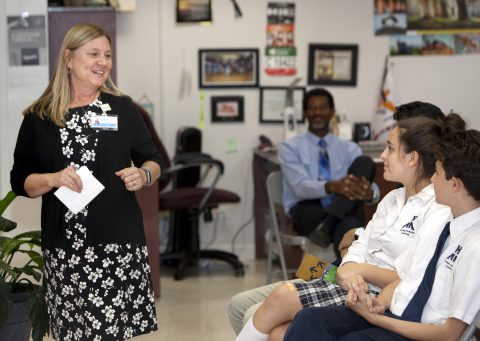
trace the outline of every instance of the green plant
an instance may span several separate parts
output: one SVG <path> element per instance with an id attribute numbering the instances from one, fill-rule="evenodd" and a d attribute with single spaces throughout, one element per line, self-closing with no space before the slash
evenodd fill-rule
<path id="1" fill-rule="evenodd" d="M 41 243 L 41 238 L 40 231 L 29 231 L 8 237 L 2 233 L 7 232 L 11 232 L 17 227 L 17 223 L 11 221 L 1 216 L 16 196 L 11 190 L 0 202 L 0 246 L 0 330 L 8 317 L 9 311 L 12 304 L 12 294 L 17 293 L 24 292 L 28 293 L 27 303 L 27 307 L 32 325 L 32 339 L 35 341 L 42 340 L 43 335 L 47 334 L 48 330 L 48 323 L 47 306 L 45 298 L 45 286 L 43 272 L 43 259 L 41 254 L 37 251 Z M 23 254 L 26 259 L 25 263 L 19 266 L 14 266 L 13 263 L 14 256 Z"/>

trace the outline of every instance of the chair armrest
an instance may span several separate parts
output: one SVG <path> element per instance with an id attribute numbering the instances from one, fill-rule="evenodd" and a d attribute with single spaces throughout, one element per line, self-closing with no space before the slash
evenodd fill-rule
<path id="1" fill-rule="evenodd" d="M 212 165 L 216 166 L 220 173 L 220 174 L 224 174 L 224 165 L 220 160 L 212 158 L 209 154 L 199 153 L 183 153 L 176 156 L 173 160 L 175 165 L 181 164 L 182 165 L 193 165 L 197 166 L 204 165 Z"/>
<path id="2" fill-rule="evenodd" d="M 175 165 L 167 169 L 163 170 L 162 176 L 166 176 L 168 174 L 172 174 L 184 169 L 206 165 L 207 169 L 204 173 L 199 182 L 200 186 L 206 178 L 212 166 L 215 170 L 214 176 L 212 181 L 208 187 L 208 191 L 206 192 L 199 205 L 199 211 L 203 212 L 207 203 L 215 188 L 220 177 L 224 173 L 224 168 L 223 163 L 219 160 L 213 159 L 210 155 L 206 154 L 198 153 L 183 153 L 175 158 Z"/>
<path id="3" fill-rule="evenodd" d="M 187 152 L 185 153 L 181 153 L 175 156 L 173 160 L 173 164 L 182 163 L 191 159 L 200 160 L 209 160 L 213 158 L 208 154 L 203 153 L 199 152 Z"/>
<path id="4" fill-rule="evenodd" d="M 167 169 L 162 170 L 162 176 L 165 175 L 175 173 L 181 170 L 194 167 L 205 165 L 215 166 L 219 175 L 223 174 L 224 168 L 223 164 L 221 161 L 212 159 L 213 160 L 188 160 L 188 162 L 177 164 Z"/>

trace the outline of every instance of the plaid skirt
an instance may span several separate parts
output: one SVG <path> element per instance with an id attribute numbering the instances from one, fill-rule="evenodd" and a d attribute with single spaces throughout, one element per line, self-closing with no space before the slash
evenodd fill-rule
<path id="1" fill-rule="evenodd" d="M 337 284 L 333 284 L 321 278 L 316 280 L 292 283 L 295 285 L 303 308 L 333 306 L 345 305 L 347 291 L 342 288 Z M 378 292 L 369 289 L 369 295 L 377 296 Z"/>
<path id="2" fill-rule="evenodd" d="M 347 293 L 348 292 L 338 285 L 328 282 L 323 279 L 316 279 L 316 280 L 305 282 L 294 283 L 300 299 L 303 308 L 314 307 L 335 306 L 344 305 Z"/>

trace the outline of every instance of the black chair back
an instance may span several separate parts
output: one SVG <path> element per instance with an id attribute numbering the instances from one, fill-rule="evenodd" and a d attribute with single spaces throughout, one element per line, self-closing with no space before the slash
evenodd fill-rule
<path id="1" fill-rule="evenodd" d="M 177 131 L 176 140 L 176 156 L 185 153 L 200 153 L 202 150 L 202 132 L 198 128 L 192 127 L 182 127 Z M 199 167 L 188 168 L 178 172 L 176 176 L 175 183 L 175 188 L 196 186 L 200 178 L 201 171 Z"/>

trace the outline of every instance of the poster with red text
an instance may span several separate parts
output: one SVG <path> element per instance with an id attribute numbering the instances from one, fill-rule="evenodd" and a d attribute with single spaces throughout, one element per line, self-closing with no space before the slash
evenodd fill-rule
<path id="1" fill-rule="evenodd" d="M 295 75 L 297 71 L 296 66 L 296 49 L 294 43 L 295 15 L 295 3 L 271 2 L 267 6 L 267 45 L 265 50 L 266 66 L 265 72 L 269 75 Z"/>

